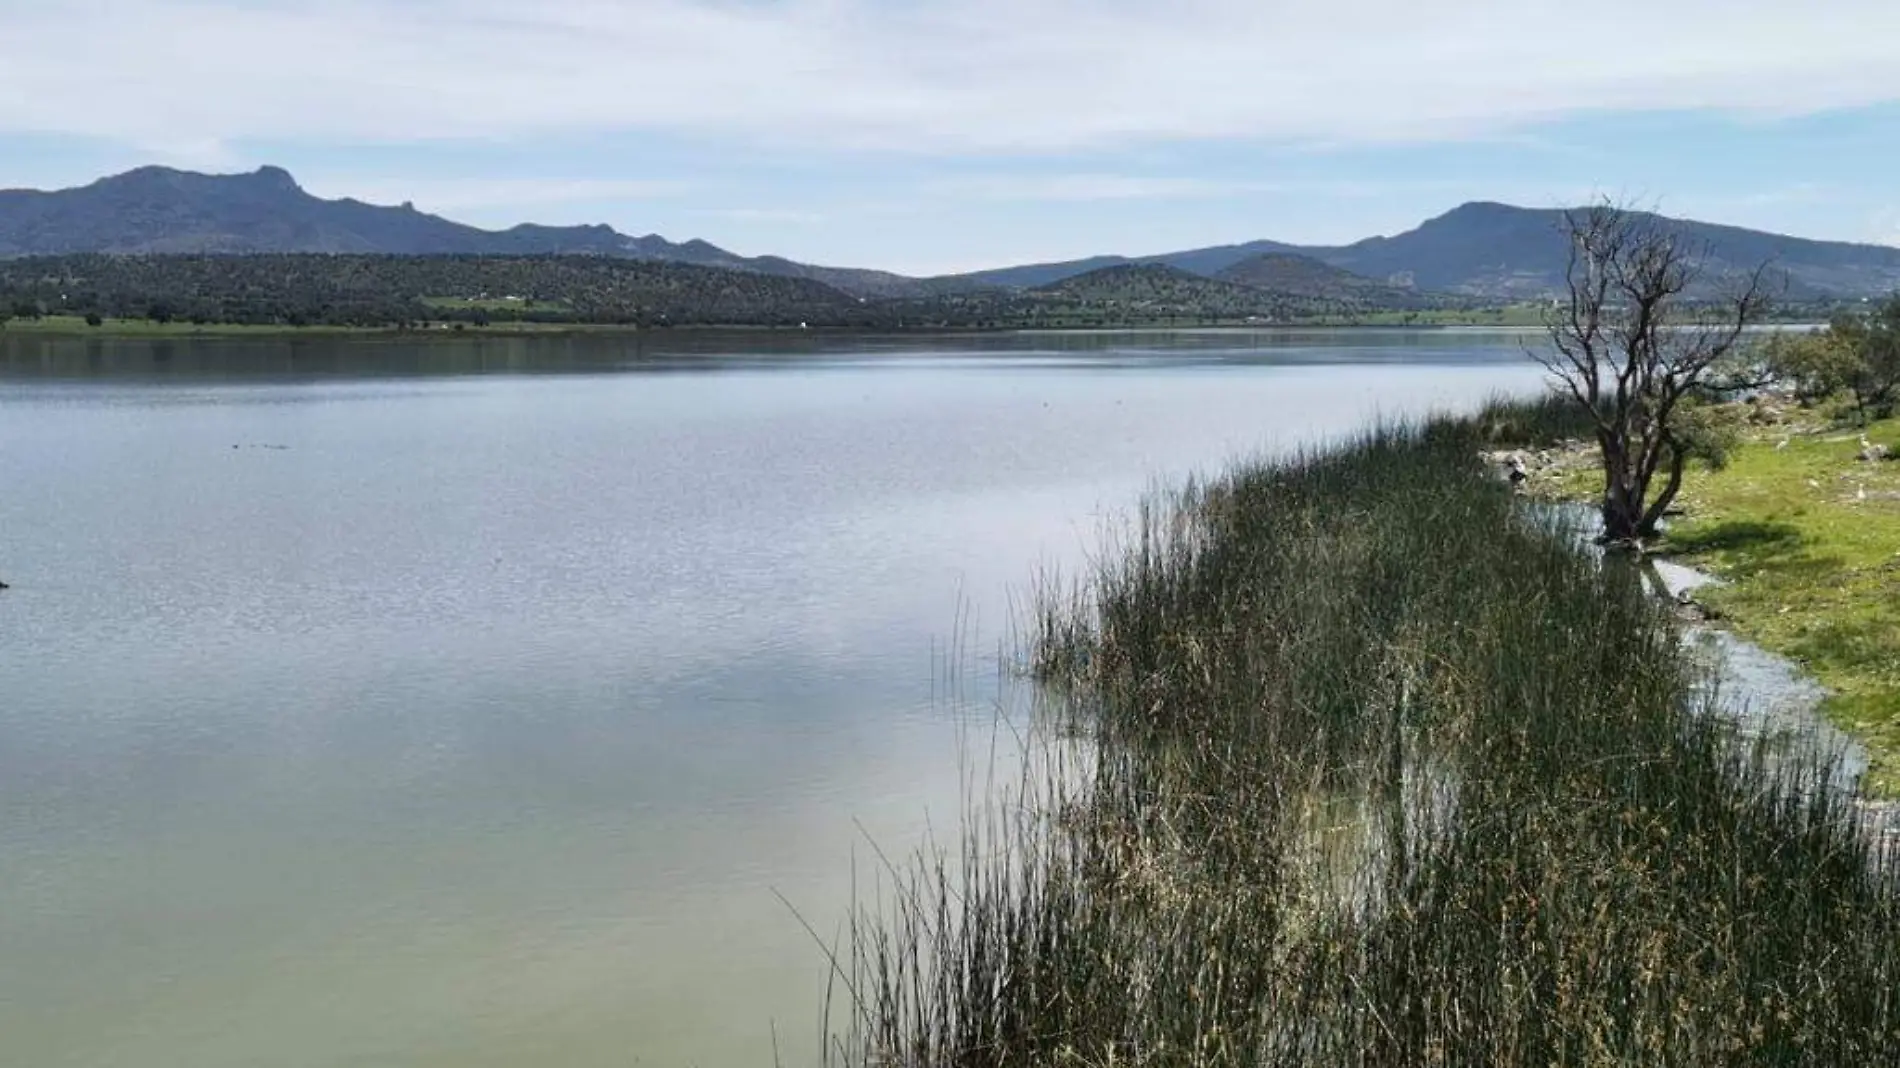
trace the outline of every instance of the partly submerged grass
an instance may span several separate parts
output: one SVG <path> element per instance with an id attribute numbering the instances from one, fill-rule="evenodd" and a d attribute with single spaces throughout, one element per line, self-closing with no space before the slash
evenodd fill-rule
<path id="1" fill-rule="evenodd" d="M 1885 860 L 1871 851 L 1848 801 L 1819 787 L 1828 769 L 1752 753 L 1694 703 L 1691 672 L 1671 623 L 1628 574 L 1579 552 L 1575 532 L 1543 527 L 1479 470 L 1473 428 L 1443 424 L 1421 431 L 1382 431 L 1347 451 L 1255 468 L 1155 503 L 1083 590 L 1043 603 L 1037 663 L 1084 754 L 972 825 L 951 856 L 921 856 L 891 909 L 863 912 L 839 968 L 852 1023 L 830 1052 L 840 1064 L 966 1065 L 1875 1065 L 1900 1063 L 1900 891 Z"/>
<path id="2" fill-rule="evenodd" d="M 1727 585 L 1697 594 L 1729 627 L 1769 650 L 1796 660 L 1831 692 L 1822 709 L 1836 724 L 1866 744 L 1873 762 L 1865 787 L 1874 795 L 1900 795 L 1900 463 L 1858 461 L 1860 429 L 1740 420 L 1744 438 L 1721 470 L 1691 470 L 1666 542 L 1658 548 L 1726 579 Z M 1476 427 L 1490 447 L 1535 447 L 1590 440 L 1593 430 L 1580 408 L 1555 392 L 1534 401 L 1497 400 L 1475 416 Z M 1589 453 L 1536 474 L 1529 486 L 1534 493 L 1584 501 L 1596 498 L 1603 480 Z M 1865 429 L 1868 438 L 1900 455 L 1900 420 L 1888 420 Z"/>
<path id="3" fill-rule="evenodd" d="M 1491 397 L 1469 421 L 1470 429 L 1484 445 L 1491 448 L 1548 447 L 1567 442 L 1585 442 L 1594 440 L 1595 425 L 1588 411 L 1567 394 L 1550 389 L 1530 399 L 1502 395 Z"/>
<path id="4" fill-rule="evenodd" d="M 1884 793 L 1900 792 L 1900 462 L 1858 462 L 1858 431 L 1833 429 L 1790 434 L 1773 427 L 1755 433 L 1723 471 L 1696 473 L 1688 482 L 1681 499 L 1685 517 L 1670 531 L 1671 548 L 1731 582 L 1704 595 L 1732 629 L 1769 649 L 1794 658 L 1832 692 L 1823 708 L 1838 725 L 1864 739 L 1876 760 L 1870 786 Z M 1868 429 L 1867 436 L 1900 452 L 1900 421 L 1891 420 Z"/>

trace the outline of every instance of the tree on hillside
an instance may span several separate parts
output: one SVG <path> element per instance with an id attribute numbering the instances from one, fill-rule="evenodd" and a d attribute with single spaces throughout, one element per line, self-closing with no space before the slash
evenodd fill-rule
<path id="1" fill-rule="evenodd" d="M 1533 354 L 1589 413 L 1602 454 L 1604 481 L 1601 508 L 1606 543 L 1637 548 L 1657 534 L 1659 521 L 1679 493 L 1686 467 L 1703 443 L 1693 408 L 1740 345 L 1744 330 L 1767 312 L 1766 263 L 1731 282 L 1720 297 L 1702 283 L 1700 263 L 1708 250 L 1694 247 L 1664 220 L 1607 202 L 1566 213 L 1563 223 L 1569 243 L 1566 292 L 1545 314 L 1550 351 Z"/>
<path id="2" fill-rule="evenodd" d="M 1823 401 L 1842 392 L 1854 374 L 1859 362 L 1859 354 L 1840 332 L 1837 322 L 1834 327 L 1802 333 L 1775 334 L 1769 337 L 1763 347 L 1764 358 L 1775 377 L 1805 405 Z"/>
<path id="3" fill-rule="evenodd" d="M 1840 351 L 1847 357 L 1841 364 L 1840 385 L 1852 395 L 1859 420 L 1864 424 L 1871 419 L 1891 416 L 1900 400 L 1900 294 L 1895 294 L 1867 316 L 1846 315 L 1835 318 L 1828 331 Z"/>

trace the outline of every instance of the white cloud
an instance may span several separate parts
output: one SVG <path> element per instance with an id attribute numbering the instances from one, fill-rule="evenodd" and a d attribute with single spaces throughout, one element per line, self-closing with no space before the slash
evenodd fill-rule
<path id="1" fill-rule="evenodd" d="M 1269 2 L 1261 0 L 913 0 L 899 5 L 866 0 L 573 0 L 551 5 L 488 0 L 0 0 L 0 132 L 56 132 L 99 137 L 161 153 L 201 156 L 235 140 L 351 143 L 672 130 L 806 146 L 953 153 L 1056 151 L 1174 139 L 1235 138 L 1356 143 L 1476 136 L 1571 113 L 1621 109 L 1712 108 L 1776 116 L 1900 99 L 1900 70 L 1890 46 L 1900 35 L 1900 5 L 1887 0 L 1675 0 L 1603 0 L 1585 9 L 1551 0 Z"/>
<path id="2" fill-rule="evenodd" d="M 1268 182 L 1239 182 L 1180 177 L 1106 174 L 995 174 L 936 180 L 925 185 L 924 194 L 987 202 L 1089 202 L 1134 200 L 1185 200 L 1233 197 L 1284 190 L 1286 186 Z"/>
<path id="3" fill-rule="evenodd" d="M 817 212 L 795 209 L 748 207 L 692 209 L 692 214 L 734 222 L 764 224 L 809 226 L 823 224 L 827 217 Z"/>
<path id="4" fill-rule="evenodd" d="M 1468 182 L 1449 180 L 1364 180 L 1346 179 L 1273 181 L 1210 179 L 1186 176 L 1102 173 L 1051 174 L 1004 172 L 961 176 L 927 181 L 917 191 L 923 196 L 975 202 L 1091 203 L 1140 200 L 1153 201 L 1226 200 L 1282 194 L 1321 195 L 1334 199 L 1372 199 L 1388 197 L 1397 192 L 1457 191 L 1469 188 Z"/>

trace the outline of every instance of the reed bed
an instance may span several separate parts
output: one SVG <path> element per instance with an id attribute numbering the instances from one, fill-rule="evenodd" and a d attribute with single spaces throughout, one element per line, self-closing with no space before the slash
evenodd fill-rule
<path id="1" fill-rule="evenodd" d="M 838 990 L 826 1060 L 839 1066 L 1170 1065 L 1174 1066 L 1900 1065 L 1900 877 L 1860 834 L 1851 799 L 1830 790 L 1822 763 L 1766 759 L 1703 707 L 1672 620 L 1617 563 L 1588 554 L 1576 534 L 1524 513 L 1474 458 L 1495 433 L 1481 420 L 1376 430 L 1347 448 L 1257 465 L 1154 499 L 1085 582 L 1044 589 L 1033 612 L 1032 662 L 1052 730 L 1042 763 L 1010 788 L 976 800 L 958 841 L 885 868 L 881 900 L 863 902 L 836 958 Z"/>

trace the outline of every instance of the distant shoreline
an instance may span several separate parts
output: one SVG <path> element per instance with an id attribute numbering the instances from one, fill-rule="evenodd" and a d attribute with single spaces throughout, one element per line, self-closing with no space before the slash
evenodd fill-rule
<path id="1" fill-rule="evenodd" d="M 1005 325 L 989 327 L 924 325 L 863 327 L 742 324 L 697 324 L 674 326 L 514 321 L 492 322 L 485 325 L 441 321 L 406 327 L 370 326 L 158 322 L 136 319 L 107 319 L 95 327 L 79 317 L 54 316 L 35 320 L 14 319 L 0 326 L 0 340 L 9 337 L 127 339 L 251 339 L 296 338 L 452 340 L 487 337 L 628 336 L 674 336 L 682 334 L 733 333 L 816 336 L 1074 334 L 1200 330 L 1267 332 L 1319 329 L 1363 329 L 1387 331 L 1430 331 L 1483 328 L 1519 331 L 1538 327 L 1538 322 L 1480 316 L 1412 323 L 1374 318 L 1332 317 L 1273 322 L 1250 322 L 1227 320 L 1183 321 L 1148 321 L 1068 327 Z"/>
<path id="2" fill-rule="evenodd" d="M 49 316 L 38 319 L 12 319 L 0 324 L 0 342 L 10 338 L 129 340 L 272 340 L 291 339 L 444 341 L 515 337 L 554 338 L 567 336 L 655 338 L 728 334 L 782 337 L 976 336 L 1032 335 L 1071 336 L 1111 333 L 1168 333 L 1188 331 L 1217 331 L 1241 333 L 1285 333 L 1306 330 L 1356 330 L 1429 333 L 1455 330 L 1518 332 L 1542 329 L 1542 323 L 1523 306 L 1512 306 L 1506 315 L 1437 313 L 1429 320 L 1406 321 L 1397 313 L 1257 322 L 1226 320 L 1143 320 L 1124 323 L 1059 326 L 1016 324 L 988 326 L 934 325 L 821 326 L 700 323 L 670 326 L 505 320 L 481 324 L 444 320 L 406 326 L 374 326 L 159 322 L 142 319 L 105 319 L 96 327 L 77 316 Z M 1814 328 L 1825 324 L 1806 320 L 1764 323 L 1766 329 Z"/>

